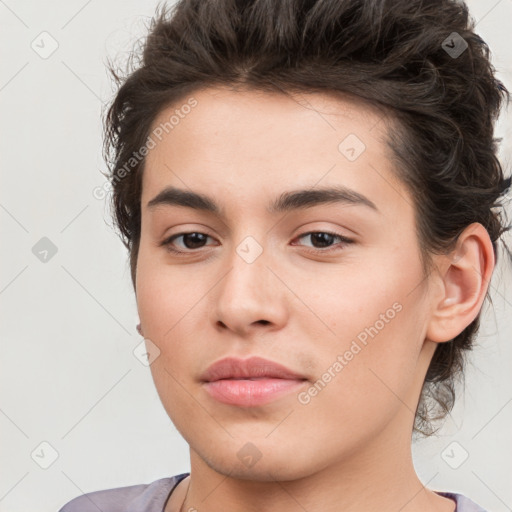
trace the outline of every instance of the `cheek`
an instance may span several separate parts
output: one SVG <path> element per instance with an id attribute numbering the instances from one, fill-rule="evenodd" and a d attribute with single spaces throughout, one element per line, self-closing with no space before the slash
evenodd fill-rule
<path id="1" fill-rule="evenodd" d="M 362 265 L 359 271 L 341 272 L 328 276 L 316 275 L 315 287 L 305 284 L 299 289 L 305 302 L 318 316 L 298 315 L 302 332 L 317 342 L 317 370 L 319 380 L 307 409 L 322 416 L 328 408 L 337 421 L 325 417 L 326 424 L 336 425 L 348 414 L 351 419 L 351 427 L 363 428 L 365 422 L 380 416 L 384 417 L 391 411 L 404 406 L 401 401 L 415 384 L 418 359 L 423 344 L 425 306 L 420 285 L 422 277 L 420 262 L 389 255 L 388 260 L 372 265 Z M 336 404 L 334 408 L 325 407 L 327 403 Z"/>
<path id="2" fill-rule="evenodd" d="M 203 294 L 193 283 L 182 282 L 184 278 L 174 269 L 158 266 L 143 254 L 139 258 L 137 281 L 137 304 L 139 315 L 144 331 L 144 337 L 156 345 L 160 351 L 158 356 L 149 366 L 155 386 L 163 406 L 172 422 L 181 431 L 187 428 L 187 420 L 197 414 L 197 405 L 190 398 L 189 383 L 194 369 L 198 367 L 197 354 L 198 340 L 204 338 L 199 331 L 197 320 L 194 316 L 194 304 L 198 304 Z"/>
<path id="3" fill-rule="evenodd" d="M 331 347 L 318 356 L 318 372 L 317 379 L 298 400 L 297 423 L 304 425 L 321 426 L 322 436 L 331 436 L 343 444 L 348 438 L 362 443 L 375 437 L 397 414 L 402 413 L 408 418 L 414 414 L 415 406 L 408 398 L 416 383 L 417 353 L 413 337 L 414 328 L 408 319 L 412 313 L 407 304 L 402 304 L 402 309 L 384 326 L 380 323 L 370 322 L 354 336 L 340 337 L 336 347 Z M 318 434 L 317 428 L 305 429 L 306 435 L 312 437 L 304 442 L 313 442 Z M 358 330 L 354 325 L 353 332 Z"/>
<path id="4" fill-rule="evenodd" d="M 410 283 L 419 282 L 419 269 L 411 266 L 405 269 L 405 263 L 389 255 L 375 254 L 373 259 L 367 257 L 358 261 L 348 261 L 337 266 L 333 265 L 318 269 L 311 278 L 305 279 L 304 272 L 299 274 L 287 273 L 285 279 L 300 301 L 295 301 L 289 305 L 297 310 L 291 313 L 293 321 L 299 321 L 305 333 L 311 334 L 312 329 L 318 327 L 322 338 L 330 345 L 342 348 L 344 343 L 357 337 L 364 343 L 365 339 L 371 339 L 372 334 L 380 338 L 390 332 L 390 326 L 396 323 L 395 318 L 399 318 L 401 309 L 413 307 L 412 301 L 417 299 L 411 292 L 414 288 Z M 403 318 L 398 322 L 403 325 Z"/>
<path id="5" fill-rule="evenodd" d="M 173 394 L 168 391 L 180 386 L 176 383 L 190 379 L 189 373 L 197 367 L 196 361 L 198 340 L 205 337 L 200 332 L 201 327 L 197 321 L 197 308 L 205 292 L 192 283 L 175 267 L 158 265 L 141 250 L 137 272 L 137 305 L 139 316 L 145 337 L 157 346 L 160 352 L 150 367 L 159 395 L 167 395 L 164 401 L 166 405 L 172 401 Z"/>
<path id="6" fill-rule="evenodd" d="M 137 308 L 145 336 L 161 343 L 173 337 L 182 328 L 182 324 L 186 324 L 187 318 L 195 304 L 199 302 L 204 293 L 196 283 L 190 281 L 189 277 L 176 266 L 172 267 L 160 264 L 155 257 L 150 255 L 146 249 L 141 247 L 137 268 Z"/>

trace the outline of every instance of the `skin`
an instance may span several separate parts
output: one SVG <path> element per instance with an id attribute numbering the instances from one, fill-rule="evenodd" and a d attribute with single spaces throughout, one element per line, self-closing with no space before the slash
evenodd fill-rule
<path id="1" fill-rule="evenodd" d="M 414 469 L 411 453 L 411 431 L 424 377 L 437 344 L 457 336 L 479 313 L 494 265 L 492 246 L 486 230 L 479 224 L 468 225 L 452 254 L 435 257 L 436 269 L 425 278 L 420 260 L 412 197 L 393 172 L 393 162 L 383 138 L 392 125 L 379 111 L 354 99 L 317 93 L 292 96 L 216 87 L 195 92 L 198 104 L 148 153 L 143 179 L 141 239 L 137 268 L 136 297 L 144 337 L 161 350 L 150 369 L 164 409 L 190 447 L 191 475 L 177 486 L 164 511 L 316 511 L 447 512 L 455 510 L 455 503 L 424 487 Z M 373 325 L 395 303 L 402 307 L 307 405 L 300 402 L 294 392 L 266 405 L 251 408 L 222 404 L 210 397 L 201 385 L 200 374 L 214 362 L 229 355 L 244 358 L 257 355 L 276 361 L 309 378 L 302 391 L 311 387 L 366 328 Z M 329 185 L 345 185 L 373 200 L 379 212 L 360 204 L 326 204 L 275 215 L 265 211 L 268 202 L 288 190 L 317 188 Z M 147 203 L 168 185 L 209 195 L 222 207 L 225 217 L 172 204 L 149 208 Z M 337 148 L 348 134 L 355 134 L 367 147 L 355 161 L 349 161 Z M 254 238 L 264 251 L 250 264 L 235 251 L 248 235 Z M 172 246 L 186 253 L 178 257 L 159 244 L 169 236 L 185 232 L 206 233 L 208 239 L 177 237 Z M 251 467 L 243 463 L 236 453 L 250 441 L 262 456 Z M 304 232 L 335 232 L 355 241 L 343 246 L 335 236 L 323 244 Z M 166 121 L 179 105 L 160 112 L 152 127 Z"/>

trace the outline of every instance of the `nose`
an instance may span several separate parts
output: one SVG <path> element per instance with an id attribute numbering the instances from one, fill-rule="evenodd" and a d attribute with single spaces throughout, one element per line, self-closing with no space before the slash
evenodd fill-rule
<path id="1" fill-rule="evenodd" d="M 229 269 L 215 288 L 217 292 L 212 295 L 213 308 L 210 319 L 219 327 L 230 330 L 242 337 L 246 337 L 263 329 L 268 330 L 277 330 L 285 324 L 288 314 L 287 300 L 290 293 L 278 276 L 280 272 L 278 267 L 264 250 L 254 261 L 247 259 L 242 251 L 238 252 L 234 249 L 229 262 Z"/>

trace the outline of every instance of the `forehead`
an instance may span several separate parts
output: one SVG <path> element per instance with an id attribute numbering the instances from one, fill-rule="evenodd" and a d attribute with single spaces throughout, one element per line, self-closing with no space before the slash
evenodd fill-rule
<path id="1" fill-rule="evenodd" d="M 315 133 L 331 131 L 333 135 L 349 125 L 363 137 L 375 130 L 374 136 L 381 137 L 390 121 L 389 111 L 379 108 L 360 98 L 334 91 L 326 92 L 272 92 L 246 88 L 234 90 L 224 86 L 199 89 L 164 109 L 155 117 L 150 130 L 162 132 L 158 139 L 165 138 L 171 132 L 186 136 L 190 129 L 198 136 L 226 135 L 221 131 L 228 126 L 242 128 L 243 132 L 237 131 L 229 134 L 232 139 L 243 138 L 246 146 L 248 141 L 246 136 L 252 133 L 258 136 L 258 141 L 264 135 L 260 128 L 265 127 L 270 142 L 273 133 L 284 129 L 291 136 L 303 136 L 315 142 Z M 193 99 L 195 105 L 191 109 L 189 105 Z"/>
<path id="2" fill-rule="evenodd" d="M 159 137 L 153 137 L 155 144 L 147 155 L 143 181 L 143 205 L 165 187 L 171 185 L 213 195 L 228 202 L 238 199 L 246 204 L 268 202 L 268 195 L 275 196 L 278 190 L 289 190 L 292 184 L 294 188 L 335 185 L 342 184 L 374 198 L 376 203 L 385 199 L 386 193 L 392 201 L 406 193 L 394 173 L 385 137 L 390 125 L 389 117 L 382 111 L 357 98 L 331 93 L 274 93 L 252 90 L 232 90 L 220 87 L 199 90 L 159 113 L 152 124 L 151 133 L 159 133 Z"/>

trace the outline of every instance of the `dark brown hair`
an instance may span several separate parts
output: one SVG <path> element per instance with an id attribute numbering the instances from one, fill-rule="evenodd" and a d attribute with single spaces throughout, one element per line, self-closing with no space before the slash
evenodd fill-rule
<path id="1" fill-rule="evenodd" d="M 509 99 L 508 91 L 495 76 L 487 44 L 474 32 L 474 23 L 464 3 L 450 0 L 183 0 L 171 6 L 159 4 L 140 52 L 133 51 L 124 74 L 108 64 L 119 89 L 105 117 L 105 158 L 110 170 L 107 175 L 113 187 L 112 206 L 121 238 L 129 251 L 132 282 L 134 287 L 141 225 L 141 183 L 145 159 L 139 155 L 147 143 L 153 121 L 162 110 L 181 101 L 195 91 L 210 86 L 245 87 L 272 92 L 330 92 L 353 95 L 392 114 L 398 128 L 390 130 L 388 142 L 395 160 L 397 176 L 407 185 L 415 201 L 417 233 L 426 276 L 432 269 L 432 254 L 446 254 L 453 249 L 461 232 L 471 223 L 480 222 L 489 233 L 497 260 L 497 241 L 506 229 L 498 199 L 509 186 L 498 159 L 494 127 L 503 99 Z M 433 432 L 433 421 L 444 417 L 454 406 L 456 380 L 463 375 L 464 352 L 472 348 L 479 325 L 480 315 L 450 342 L 438 344 L 426 376 L 415 419 L 415 431 L 427 435 Z"/>

